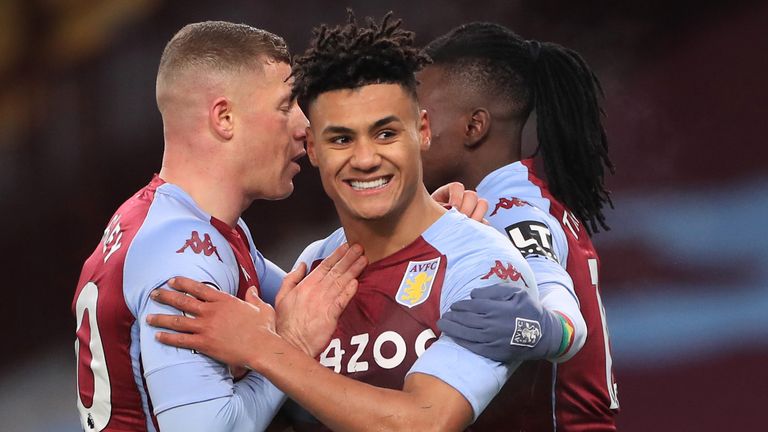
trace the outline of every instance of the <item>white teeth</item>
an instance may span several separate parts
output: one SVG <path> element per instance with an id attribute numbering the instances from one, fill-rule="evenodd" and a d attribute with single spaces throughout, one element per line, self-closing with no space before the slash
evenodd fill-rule
<path id="1" fill-rule="evenodd" d="M 390 180 L 386 178 L 380 178 L 375 180 L 369 181 L 359 181 L 353 180 L 349 181 L 349 182 L 353 189 L 360 190 L 366 190 L 378 188 L 385 186 Z"/>

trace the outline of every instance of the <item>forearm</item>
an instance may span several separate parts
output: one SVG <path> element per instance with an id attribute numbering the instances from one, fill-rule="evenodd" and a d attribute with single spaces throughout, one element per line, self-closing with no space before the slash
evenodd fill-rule
<path id="1" fill-rule="evenodd" d="M 557 363 L 566 361 L 576 355 L 585 343 L 587 332 L 586 324 L 581 313 L 579 306 L 576 300 L 566 287 L 556 282 L 544 283 L 539 285 L 540 293 L 540 300 L 543 307 L 550 311 L 557 312 L 568 318 L 570 324 L 572 324 L 573 330 L 572 341 L 567 349 L 557 358 L 552 361 L 559 362 Z M 567 338 L 566 333 L 563 338 Z"/>
<path id="2" fill-rule="evenodd" d="M 447 431 L 464 429 L 472 418 L 472 410 L 460 394 L 454 390 L 440 392 L 426 391 L 433 388 L 437 378 L 419 374 L 409 376 L 403 391 L 376 387 L 336 374 L 276 336 L 268 338 L 248 365 L 257 370 L 331 429 L 337 431 L 362 431 L 366 430 L 393 431 L 416 430 L 423 431 L 434 430 Z M 454 410 L 458 403 L 467 406 L 462 410 Z M 461 399 L 454 402 L 451 398 Z"/>
<path id="3" fill-rule="evenodd" d="M 552 361 L 562 362 L 571 358 L 580 350 L 586 340 L 587 328 L 582 315 L 571 277 L 562 266 L 551 260 L 538 256 L 529 256 L 527 261 L 535 272 L 538 285 L 540 303 L 546 310 L 558 312 L 567 318 L 573 329 L 573 336 L 569 348 Z M 563 333 L 566 339 L 567 334 Z"/>

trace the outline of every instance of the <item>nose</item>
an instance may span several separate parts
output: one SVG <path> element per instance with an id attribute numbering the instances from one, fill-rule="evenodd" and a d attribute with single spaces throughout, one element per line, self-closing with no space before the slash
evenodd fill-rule
<path id="1" fill-rule="evenodd" d="M 296 141 L 306 141 L 307 129 L 309 122 L 307 118 L 299 106 L 295 101 L 291 112 L 290 124 L 290 129 L 292 133 L 292 138 Z"/>
<path id="2" fill-rule="evenodd" d="M 364 138 L 355 141 L 352 145 L 352 156 L 350 160 L 350 166 L 358 170 L 368 172 L 373 171 L 378 168 L 381 163 L 381 157 L 378 152 L 377 145 L 369 140 Z"/>

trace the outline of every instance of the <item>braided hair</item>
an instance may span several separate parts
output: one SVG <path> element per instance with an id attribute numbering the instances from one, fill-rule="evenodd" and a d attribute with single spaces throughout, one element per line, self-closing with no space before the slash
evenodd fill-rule
<path id="1" fill-rule="evenodd" d="M 352 89 L 371 84 L 399 84 L 416 99 L 417 82 L 414 74 L 429 62 L 428 57 L 413 45 L 414 33 L 400 28 L 401 20 L 391 20 L 392 12 L 387 13 L 378 25 L 372 18 L 367 18 L 367 26 L 359 25 L 353 12 L 348 9 L 348 19 L 346 25 L 330 27 L 324 24 L 314 29 L 310 46 L 302 55 L 295 58 L 292 74 L 294 78 L 293 93 L 302 107 L 307 108 L 321 93 L 341 89 Z"/>
<path id="2" fill-rule="evenodd" d="M 514 118 L 524 122 L 534 109 L 537 116 L 538 153 L 542 153 L 547 183 L 552 195 L 560 200 L 583 221 L 589 234 L 608 229 L 602 207 L 607 204 L 613 207 L 609 191 L 605 189 L 604 178 L 606 168 L 613 174 L 614 166 L 608 155 L 606 134 L 601 121 L 604 114 L 599 102 L 603 94 L 599 81 L 583 59 L 577 52 L 554 43 L 525 40 L 505 27 L 490 23 L 471 23 L 460 26 L 430 43 L 424 50 L 435 64 L 482 91 L 484 95 L 502 98 Z"/>

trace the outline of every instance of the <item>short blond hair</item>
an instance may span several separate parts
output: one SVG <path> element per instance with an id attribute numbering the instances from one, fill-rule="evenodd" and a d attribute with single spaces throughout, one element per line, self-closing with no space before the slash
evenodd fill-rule
<path id="1" fill-rule="evenodd" d="M 207 21 L 187 25 L 177 32 L 166 46 L 162 54 L 158 70 L 158 80 L 167 75 L 178 74 L 190 69 L 199 69 L 223 72 L 239 72 L 247 68 L 261 67 L 259 61 L 266 59 L 290 64 L 290 56 L 287 45 L 281 37 L 267 31 L 244 24 L 238 24 L 222 21 Z"/>

